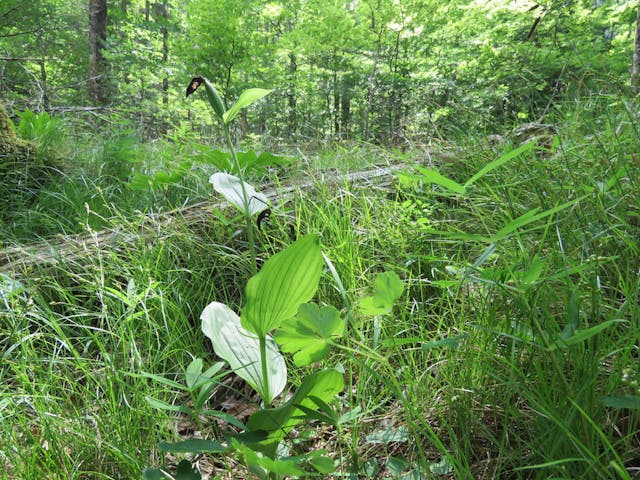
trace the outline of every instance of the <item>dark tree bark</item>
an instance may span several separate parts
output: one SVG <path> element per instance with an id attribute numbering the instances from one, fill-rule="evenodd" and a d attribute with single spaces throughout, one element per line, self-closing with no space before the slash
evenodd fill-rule
<path id="1" fill-rule="evenodd" d="M 168 27 L 169 15 L 169 6 L 166 0 L 161 6 L 160 13 L 163 22 L 161 30 L 162 36 L 162 61 L 164 66 L 168 68 L 169 52 L 169 31 Z M 162 101 L 165 106 L 169 104 L 169 78 L 166 74 L 162 82 Z"/>
<path id="2" fill-rule="evenodd" d="M 337 70 L 334 66 L 333 77 L 333 132 L 335 137 L 338 138 L 340 135 L 340 94 Z"/>
<path id="3" fill-rule="evenodd" d="M 103 53 L 106 37 L 107 11 L 107 0 L 89 0 L 89 94 L 92 102 L 97 105 L 105 104 L 107 100 L 106 91 L 104 83 L 105 59 Z"/>
<path id="4" fill-rule="evenodd" d="M 289 85 L 287 93 L 288 109 L 288 135 L 295 136 L 297 129 L 297 108 L 296 85 L 297 62 L 295 53 L 289 53 Z"/>
<path id="5" fill-rule="evenodd" d="M 631 69 L 631 88 L 633 93 L 637 95 L 640 91 L 640 0 L 638 3 L 638 7 L 636 23 L 635 38 L 632 66 Z"/>

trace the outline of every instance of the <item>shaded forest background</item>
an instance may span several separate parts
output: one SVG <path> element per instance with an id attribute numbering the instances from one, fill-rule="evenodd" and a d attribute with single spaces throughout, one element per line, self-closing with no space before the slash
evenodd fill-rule
<path id="1" fill-rule="evenodd" d="M 146 0 L 38 0 L 31 2 L 4 0 L 0 9 L 0 96 L 14 116 L 26 110 L 45 111 L 65 118 L 77 128 L 105 126 L 147 139 L 194 130 L 209 136 L 213 120 L 203 99 L 185 101 L 184 89 L 192 75 L 205 75 L 217 86 L 228 105 L 248 86 L 276 89 L 269 99 L 245 114 L 237 126 L 239 135 L 270 143 L 314 143 L 338 139 L 398 145 L 422 142 L 431 137 L 451 138 L 462 132 L 502 133 L 519 124 L 545 120 L 557 102 L 575 99 L 587 93 L 628 90 L 637 10 L 636 1 L 570 0 L 560 1 L 492 0 L 461 1 L 405 0 L 306 1 L 268 2 L 249 0 L 150 1 Z"/>

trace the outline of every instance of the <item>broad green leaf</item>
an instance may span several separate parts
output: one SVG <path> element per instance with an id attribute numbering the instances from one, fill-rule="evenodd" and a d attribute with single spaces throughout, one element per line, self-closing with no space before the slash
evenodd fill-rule
<path id="1" fill-rule="evenodd" d="M 310 300 L 316 292 L 323 266 L 323 260 L 317 235 L 307 235 L 289 246 L 286 250 L 275 255 L 266 261 L 260 272 L 249 280 L 246 287 L 246 303 L 242 311 L 242 326 L 247 330 L 262 336 L 279 327 L 282 322 L 295 314 L 301 304 Z"/>
<path id="2" fill-rule="evenodd" d="M 409 435 L 408 429 L 405 427 L 400 427 L 396 428 L 388 427 L 383 430 L 379 430 L 370 434 L 366 436 L 366 443 L 381 444 L 393 443 L 398 442 L 403 443 L 408 441 Z"/>
<path id="3" fill-rule="evenodd" d="M 255 171 L 257 167 L 257 156 L 255 152 L 251 150 L 244 152 L 237 152 L 236 155 L 238 163 L 240 170 L 244 172 L 248 172 Z"/>
<path id="4" fill-rule="evenodd" d="M 348 423 L 357 421 L 365 415 L 365 411 L 364 413 L 361 406 L 357 406 L 340 416 L 338 420 L 338 425 L 344 425 Z"/>
<path id="5" fill-rule="evenodd" d="M 297 419 L 309 421 L 318 421 L 324 423 L 328 425 L 335 425 L 336 423 L 335 419 L 320 412 L 302 405 L 298 405 L 298 407 L 302 413 L 302 414 L 295 417 Z"/>
<path id="6" fill-rule="evenodd" d="M 240 442 L 234 438 L 231 441 L 232 448 L 237 451 L 245 463 L 250 467 L 251 471 L 261 478 L 266 478 L 268 473 L 291 477 L 300 477 L 305 474 L 304 470 L 299 466 L 304 461 L 304 457 L 288 457 L 275 459 L 264 455 L 263 453 L 254 450 L 246 444 Z"/>
<path id="7" fill-rule="evenodd" d="M 602 403 L 606 406 L 621 409 L 627 409 L 640 410 L 640 396 L 636 395 L 623 395 L 619 396 L 606 396 L 601 399 Z"/>
<path id="8" fill-rule="evenodd" d="M 320 455 L 321 456 L 312 455 L 308 460 L 308 462 L 315 470 L 324 475 L 328 475 L 334 472 L 336 468 L 336 461 L 328 456 Z"/>
<path id="9" fill-rule="evenodd" d="M 161 442 L 157 445 L 159 449 L 166 452 L 179 453 L 201 453 L 205 452 L 209 453 L 214 452 L 222 452 L 226 450 L 224 446 L 218 442 L 205 439 L 193 438 L 186 440 L 172 443 L 166 442 Z"/>
<path id="10" fill-rule="evenodd" d="M 613 319 L 584 330 L 576 330 L 572 336 L 563 339 L 559 334 L 558 341 L 549 347 L 548 350 L 553 351 L 561 347 L 566 347 L 575 345 L 583 342 L 615 324 L 623 322 L 625 321 L 621 319 Z"/>
<path id="11" fill-rule="evenodd" d="M 522 154 L 533 151 L 536 142 L 532 141 L 521 146 L 503 155 L 489 163 L 469 179 L 464 185 L 465 189 L 471 185 L 476 181 L 491 171 L 499 167 Z"/>
<path id="12" fill-rule="evenodd" d="M 318 407 L 311 397 L 316 397 L 326 402 L 330 402 L 344 387 L 343 375 L 336 370 L 331 369 L 318 372 L 304 378 L 300 386 L 292 397 L 286 403 L 279 407 L 260 410 L 252 415 L 247 422 L 247 429 L 253 431 L 265 431 L 270 432 L 267 439 L 254 446 L 269 455 L 273 455 L 278 444 L 293 427 L 301 421 L 302 411 L 297 407 L 301 405 L 311 409 Z"/>
<path id="13" fill-rule="evenodd" d="M 464 195 L 466 194 L 466 189 L 464 186 L 449 178 L 444 176 L 435 170 L 423 167 L 418 167 L 418 171 L 422 174 L 422 180 L 439 185 L 457 194 Z"/>
<path id="14" fill-rule="evenodd" d="M 263 151 L 256 160 L 256 165 L 260 167 L 266 167 L 271 166 L 284 165 L 292 163 L 292 159 L 288 157 L 281 155 L 277 155 L 267 151 Z"/>
<path id="15" fill-rule="evenodd" d="M 189 407 L 181 405 L 172 405 L 154 398 L 146 396 L 145 399 L 151 406 L 160 410 L 178 412 L 182 413 L 189 414 L 193 413 L 193 410 Z"/>
<path id="16" fill-rule="evenodd" d="M 194 157 L 200 162 L 215 166 L 219 171 L 238 173 L 233 171 L 233 163 L 231 154 L 223 151 L 202 145 L 198 145 L 199 153 Z"/>
<path id="17" fill-rule="evenodd" d="M 457 348 L 460 346 L 460 342 L 466 338 L 467 338 L 467 335 L 461 335 L 459 336 L 446 338 L 438 340 L 423 343 L 421 347 L 422 351 L 431 350 L 429 349 L 444 347 Z"/>
<path id="18" fill-rule="evenodd" d="M 265 195 L 256 191 L 252 186 L 245 182 L 241 183 L 238 177 L 225 173 L 219 172 L 212 175 L 209 181 L 215 190 L 222 195 L 234 206 L 242 213 L 251 216 L 260 212 L 268 208 L 268 200 Z M 248 208 L 245 208 L 245 203 L 242 188 L 242 183 L 244 184 L 248 204 Z"/>
<path id="19" fill-rule="evenodd" d="M 491 242 L 494 243 L 504 238 L 514 231 L 526 225 L 559 212 L 576 204 L 586 197 L 584 196 L 565 203 L 539 213 L 540 207 L 535 208 L 515 219 L 510 222 L 503 227 L 495 234 L 491 238 Z"/>
<path id="20" fill-rule="evenodd" d="M 203 416 L 211 416 L 221 420 L 234 426 L 243 431 L 245 427 L 243 423 L 234 417 L 227 413 L 216 410 L 204 410 L 197 412 Z"/>
<path id="21" fill-rule="evenodd" d="M 389 472 L 395 477 L 399 476 L 404 471 L 408 469 L 410 465 L 408 461 L 402 457 L 392 456 L 387 459 L 386 463 L 386 467 Z"/>
<path id="22" fill-rule="evenodd" d="M 161 470 L 147 467 L 142 471 L 143 480 L 160 480 L 167 479 L 170 478 L 166 476 Z"/>
<path id="23" fill-rule="evenodd" d="M 215 353 L 227 362 L 233 371 L 264 397 L 265 387 L 263 383 L 258 337 L 241 326 L 240 317 L 223 303 L 213 302 L 206 307 L 201 316 L 203 332 L 212 342 Z M 285 362 L 274 341 L 267 335 L 267 365 L 269 398 L 264 399 L 268 403 L 281 393 L 286 384 L 287 372 Z"/>
<path id="24" fill-rule="evenodd" d="M 320 308 L 314 304 L 307 303 L 300 305 L 297 315 L 284 321 L 274 336 L 275 341 L 279 344 L 283 352 L 294 353 L 293 360 L 298 367 L 323 359 L 329 352 L 332 338 L 340 337 L 344 330 L 344 322 L 341 318 L 339 312 L 332 306 L 327 306 Z"/>
<path id="25" fill-rule="evenodd" d="M 437 475 L 448 475 L 453 471 L 453 467 L 447 456 L 445 456 L 438 462 L 429 464 L 429 470 L 433 473 Z"/>
<path id="26" fill-rule="evenodd" d="M 203 361 L 199 358 L 195 358 L 189 365 L 186 370 L 185 375 L 186 386 L 191 390 L 200 377 L 202 373 Z"/>
<path id="27" fill-rule="evenodd" d="M 361 467 L 360 474 L 370 478 L 374 478 L 378 474 L 380 470 L 380 466 L 378 465 L 378 461 L 374 458 L 369 458 Z"/>
<path id="28" fill-rule="evenodd" d="M 238 114 L 240 110 L 247 107 L 256 101 L 272 92 L 272 90 L 257 88 L 251 88 L 242 93 L 234 105 L 225 112 L 223 116 L 223 122 L 228 125 Z"/>
<path id="29" fill-rule="evenodd" d="M 365 315 L 375 315 L 386 314 L 390 312 L 394 303 L 402 294 L 404 286 L 397 274 L 392 271 L 379 274 L 375 280 L 374 287 L 373 296 L 362 298 L 360 304 L 360 311 Z"/>

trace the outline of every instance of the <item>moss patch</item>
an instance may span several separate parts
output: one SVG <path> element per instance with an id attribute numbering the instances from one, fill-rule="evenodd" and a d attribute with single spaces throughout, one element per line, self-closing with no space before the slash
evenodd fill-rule
<path id="1" fill-rule="evenodd" d="M 0 207 L 0 220 L 6 220 L 7 215 L 29 204 L 54 171 L 53 162 L 49 162 L 45 156 L 39 153 L 36 144 L 22 139 L 16 136 L 13 123 L 9 117 L 4 106 L 0 102 L 0 198 L 4 199 Z"/>

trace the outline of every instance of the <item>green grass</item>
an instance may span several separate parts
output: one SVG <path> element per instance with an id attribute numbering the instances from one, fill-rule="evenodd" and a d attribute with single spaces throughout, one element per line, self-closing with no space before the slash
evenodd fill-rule
<path id="1" fill-rule="evenodd" d="M 319 180 L 273 212 L 271 223 L 257 236 L 262 259 L 291 243 L 291 233 L 317 232 L 343 284 L 343 293 L 326 271 L 316 300 L 348 311 L 342 292 L 353 307 L 347 337 L 328 363 L 344 365 L 347 387 L 339 405 L 342 413 L 352 410 L 354 419 L 340 429 L 300 430 L 293 448 L 329 448 L 345 474 L 413 472 L 427 478 L 632 478 L 638 475 L 640 446 L 638 410 L 605 406 L 604 397 L 640 394 L 640 254 L 639 137 L 632 106 L 616 98 L 594 96 L 564 108 L 557 148 L 552 152 L 532 151 L 510 161 L 473 183 L 463 197 L 428 183 L 384 186 L 323 184 L 311 156 L 302 175 Z M 199 313 L 212 300 L 239 307 L 250 267 L 244 238 L 233 233 L 241 227 L 214 216 L 188 228 L 179 218 L 140 237 L 142 203 L 131 209 L 109 204 L 110 193 L 95 198 L 101 226 L 134 235 L 106 249 L 52 266 L 33 264 L 12 276 L 23 284 L 0 303 L 0 460 L 0 478 L 140 478 L 141 468 L 175 462 L 157 450 L 157 442 L 193 436 L 196 425 L 185 417 L 153 409 L 146 396 L 178 405 L 189 404 L 189 398 L 139 374 L 145 372 L 176 379 L 196 355 L 210 365 L 215 359 L 199 328 Z M 377 272 L 395 270 L 405 282 L 405 293 L 390 315 L 372 319 L 358 314 L 358 299 L 369 293 Z M 439 171 L 462 184 L 501 153 L 470 140 L 449 148 L 449 160 Z M 236 384 L 229 391 L 220 386 L 213 403 L 251 404 L 257 400 Z M 85 194 L 61 189 L 40 193 L 80 212 Z M 559 340 L 614 320 L 606 329 L 566 346 Z M 215 471 L 236 471 L 235 478 L 247 478 L 230 460 L 219 460 Z M 377 440 L 369 435 L 391 426 L 398 441 Z M 198 434 L 214 436 L 220 427 L 210 418 Z M 355 165 L 365 164 L 364 153 L 342 150 L 336 156 L 356 157 Z M 539 215 L 527 224 L 521 217 L 536 208 Z M 206 180 L 187 189 L 202 196 Z M 213 470 L 214 459 L 199 460 L 205 471 Z M 54 216 L 41 234 L 56 229 Z M 332 165 L 324 154 L 317 160 L 321 166 Z M 371 155 L 368 163 L 380 163 L 380 155 Z M 450 477 L 436 476 L 438 468 Z"/>

